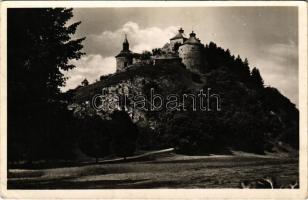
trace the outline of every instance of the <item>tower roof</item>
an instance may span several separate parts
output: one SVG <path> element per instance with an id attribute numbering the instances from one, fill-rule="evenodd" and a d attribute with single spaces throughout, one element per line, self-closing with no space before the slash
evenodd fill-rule
<path id="1" fill-rule="evenodd" d="M 171 40 L 179 39 L 183 38 L 187 39 L 186 38 L 184 34 L 184 31 L 181 27 L 178 31 L 178 32 L 175 36 L 170 39 Z"/>
<path id="2" fill-rule="evenodd" d="M 190 34 L 190 37 L 183 43 L 185 44 L 200 45 L 202 45 L 199 39 L 197 37 L 196 39 L 196 35 L 193 30 Z"/>
<path id="3" fill-rule="evenodd" d="M 125 38 L 123 42 L 123 48 L 119 54 L 115 56 L 116 58 L 119 57 L 132 57 L 133 55 L 133 54 L 129 49 L 129 43 L 127 39 L 127 34 L 125 34 Z"/>

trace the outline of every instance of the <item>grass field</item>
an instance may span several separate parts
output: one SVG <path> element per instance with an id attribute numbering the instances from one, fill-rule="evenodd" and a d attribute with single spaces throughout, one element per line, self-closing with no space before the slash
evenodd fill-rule
<path id="1" fill-rule="evenodd" d="M 147 160 L 133 161 L 130 162 L 93 164 L 89 165 L 43 169 L 28 170 L 22 169 L 10 169 L 8 176 L 8 189 L 109 189 L 117 189 L 160 188 L 239 188 L 240 181 L 248 180 L 251 181 L 268 176 L 272 177 L 277 180 L 278 185 L 287 185 L 299 179 L 298 168 L 298 159 L 292 158 L 272 156 L 240 155 L 212 156 L 185 156 L 172 153 L 166 153 L 165 155 L 153 156 Z"/>

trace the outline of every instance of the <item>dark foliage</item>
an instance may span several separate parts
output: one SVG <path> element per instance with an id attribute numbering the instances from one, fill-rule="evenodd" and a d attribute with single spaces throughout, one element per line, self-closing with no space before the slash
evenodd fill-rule
<path id="1" fill-rule="evenodd" d="M 256 89 L 260 89 L 263 88 L 264 81 L 263 80 L 258 69 L 257 68 L 253 68 L 251 72 L 251 82 L 252 86 Z"/>
<path id="2" fill-rule="evenodd" d="M 160 48 L 156 48 L 152 50 L 152 53 L 154 56 L 158 56 L 163 54 L 162 49 Z"/>
<path id="3" fill-rule="evenodd" d="M 61 93 L 59 87 L 64 86 L 66 79 L 60 70 L 68 70 L 76 67 L 67 62 L 71 59 L 79 59 L 83 54 L 81 51 L 83 38 L 75 40 L 71 38 L 80 22 L 77 22 L 67 26 L 67 21 L 73 16 L 72 9 L 64 9 L 60 8 L 54 9 L 21 9 L 8 9 L 8 116 L 8 161 L 21 160 L 27 160 L 29 161 L 41 159 L 65 158 L 71 158 L 72 151 L 74 143 L 73 130 L 75 123 L 72 119 L 71 113 L 67 111 L 65 102 L 67 101 Z"/>
<path id="4" fill-rule="evenodd" d="M 112 120 L 111 124 L 112 134 L 112 144 L 113 150 L 116 155 L 124 158 L 125 159 L 129 156 L 133 155 L 136 149 L 136 143 L 138 136 L 138 129 L 136 125 L 131 121 L 131 119 L 128 114 L 124 111 L 114 111 L 111 116 Z"/>
<path id="5" fill-rule="evenodd" d="M 174 45 L 172 50 L 176 52 L 178 51 L 178 50 L 181 45 L 182 44 L 178 42 L 177 41 Z"/>
<path id="6" fill-rule="evenodd" d="M 86 79 L 85 79 L 81 82 L 81 86 L 88 86 L 89 84 L 88 80 Z"/>
<path id="7" fill-rule="evenodd" d="M 159 142 L 159 138 L 155 131 L 156 130 L 154 130 L 147 126 L 138 126 L 138 131 L 137 148 L 144 150 L 158 150 L 162 148 L 163 148 Z"/>
<path id="8" fill-rule="evenodd" d="M 141 55 L 140 54 L 140 59 L 143 60 L 145 60 L 150 59 L 150 58 L 152 54 L 151 52 L 147 51 L 143 51 Z"/>
<path id="9" fill-rule="evenodd" d="M 299 120 L 298 118 L 299 114 L 294 104 L 290 102 L 288 98 L 284 97 L 278 90 L 270 87 L 264 87 L 262 78 L 258 69 L 253 68 L 250 74 L 248 59 L 242 60 L 239 56 L 236 58 L 230 54 L 230 50 L 224 50 L 212 42 L 206 46 L 204 52 L 205 61 L 204 66 L 206 70 L 202 76 L 206 76 L 206 83 L 203 89 L 211 88 L 213 93 L 220 95 L 222 111 L 216 112 L 211 112 L 191 111 L 166 113 L 159 116 L 160 125 L 159 132 L 162 145 L 166 147 L 175 147 L 178 152 L 189 154 L 212 153 L 210 152 L 224 151 L 229 148 L 258 153 L 263 153 L 266 151 L 273 151 L 280 144 L 286 144 L 298 149 L 299 132 L 298 127 Z M 197 79 L 193 75 L 192 79 Z"/>
<path id="10" fill-rule="evenodd" d="M 98 115 L 93 115 L 95 116 L 85 116 L 85 118 L 81 120 L 80 125 L 80 129 L 78 130 L 82 133 L 80 133 L 79 146 L 82 151 L 83 152 L 89 156 L 97 158 L 95 159 L 97 163 L 98 159 L 111 154 L 111 141 L 110 130 L 108 122 L 101 119 Z"/>

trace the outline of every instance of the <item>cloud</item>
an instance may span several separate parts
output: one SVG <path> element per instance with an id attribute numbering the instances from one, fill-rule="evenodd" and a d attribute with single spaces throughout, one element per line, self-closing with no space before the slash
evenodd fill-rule
<path id="1" fill-rule="evenodd" d="M 102 57 L 101 55 L 95 54 L 91 54 L 89 55 L 84 56 L 79 60 L 73 60 L 72 59 L 71 64 L 73 64 L 77 67 L 73 69 L 72 70 L 63 72 L 68 78 L 67 83 L 66 81 L 66 86 L 61 89 L 64 91 L 74 88 L 79 85 L 85 78 L 91 83 L 95 81 L 97 78 L 99 81 L 100 76 L 103 75 L 113 73 L 116 71 L 116 61 L 114 57 Z"/>
<path id="2" fill-rule="evenodd" d="M 295 62 L 298 60 L 298 48 L 293 41 L 290 41 L 290 42 L 286 44 L 280 43 L 268 45 L 264 48 L 265 50 L 265 54 L 269 57 L 274 61 L 276 61 L 281 64 Z"/>
<path id="3" fill-rule="evenodd" d="M 291 42 L 285 44 L 281 43 L 271 44 L 264 46 L 262 46 L 263 51 L 260 53 L 259 58 L 254 61 L 254 65 L 259 68 L 266 85 L 271 85 L 269 86 L 277 87 L 283 95 L 287 96 L 292 102 L 298 105 L 298 50 L 297 46 L 294 42 L 290 41 Z"/>
<path id="4" fill-rule="evenodd" d="M 129 21 L 120 27 L 120 28 L 113 31 L 108 30 L 103 32 L 99 34 L 89 34 L 85 42 L 85 49 L 87 53 L 98 53 L 102 55 L 109 56 L 113 56 L 119 52 L 122 48 L 122 43 L 124 39 L 124 34 L 127 34 L 130 45 L 130 49 L 135 52 L 140 53 L 144 50 L 150 51 L 154 48 L 162 47 L 166 43 L 168 42 L 170 38 L 176 34 L 178 27 L 174 26 L 170 26 L 166 28 L 160 28 L 153 26 L 154 27 L 141 28 L 137 23 Z"/>

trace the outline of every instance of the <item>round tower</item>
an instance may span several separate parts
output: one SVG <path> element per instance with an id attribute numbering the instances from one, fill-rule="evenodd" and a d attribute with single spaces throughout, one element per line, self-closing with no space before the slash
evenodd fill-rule
<path id="1" fill-rule="evenodd" d="M 203 68 L 203 56 L 202 54 L 204 46 L 203 45 L 197 37 L 196 39 L 196 35 L 192 30 L 192 33 L 190 33 L 190 37 L 179 47 L 179 57 L 182 58 L 182 62 L 186 67 L 189 70 L 193 72 L 199 73 L 203 71 L 202 66 Z"/>
<path id="2" fill-rule="evenodd" d="M 123 47 L 121 51 L 116 57 L 116 70 L 117 72 L 125 70 L 127 67 L 133 63 L 133 54 L 129 49 L 129 42 L 128 42 L 126 34 L 125 33 L 125 38 L 123 43 Z"/>

